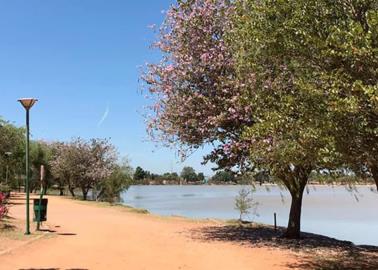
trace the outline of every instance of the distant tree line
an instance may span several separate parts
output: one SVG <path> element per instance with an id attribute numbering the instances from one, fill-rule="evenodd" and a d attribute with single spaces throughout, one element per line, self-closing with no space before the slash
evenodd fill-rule
<path id="1" fill-rule="evenodd" d="M 167 172 L 163 174 L 155 174 L 143 169 L 142 167 L 138 166 L 135 170 L 133 178 L 134 180 L 134 184 L 142 184 L 146 185 L 153 184 L 201 184 L 205 183 L 205 175 L 201 172 L 197 174 L 194 168 L 190 167 L 184 167 L 180 174 L 173 172 Z"/>

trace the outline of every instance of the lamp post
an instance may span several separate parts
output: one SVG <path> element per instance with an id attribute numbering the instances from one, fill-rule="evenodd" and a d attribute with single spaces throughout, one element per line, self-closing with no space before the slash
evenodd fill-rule
<path id="1" fill-rule="evenodd" d="M 29 138 L 30 134 L 29 129 L 29 112 L 32 107 L 37 101 L 37 99 L 31 98 L 23 98 L 18 100 L 26 110 L 26 179 L 25 183 L 26 201 L 26 230 L 25 234 L 28 235 L 30 234 L 30 215 L 29 208 L 30 210 L 29 201 L 29 187 L 30 175 L 29 154 Z"/>

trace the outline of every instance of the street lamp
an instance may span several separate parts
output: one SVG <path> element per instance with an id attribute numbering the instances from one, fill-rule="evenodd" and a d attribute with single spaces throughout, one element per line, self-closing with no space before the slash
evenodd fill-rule
<path id="1" fill-rule="evenodd" d="M 25 183 L 26 195 L 26 230 L 25 234 L 28 235 L 30 234 L 30 227 L 29 196 L 29 187 L 30 175 L 29 154 L 29 138 L 30 134 L 29 129 L 29 112 L 32 107 L 38 100 L 33 98 L 23 98 L 18 100 L 26 110 L 26 179 Z"/>

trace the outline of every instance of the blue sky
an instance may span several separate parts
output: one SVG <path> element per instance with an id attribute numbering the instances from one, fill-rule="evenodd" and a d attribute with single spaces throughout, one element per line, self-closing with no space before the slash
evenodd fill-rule
<path id="1" fill-rule="evenodd" d="M 147 139 L 142 113 L 147 102 L 143 97 L 138 80 L 140 73 L 140 66 L 159 59 L 159 52 L 149 49 L 155 35 L 148 26 L 152 24 L 160 24 L 164 17 L 163 10 L 167 9 L 174 0 L 141 0 L 137 1 L 121 0 L 54 0 L 16 0 L 8 1 L 0 0 L 0 116 L 20 126 L 24 124 L 24 111 L 16 101 L 19 97 L 37 97 L 39 101 L 32 110 L 32 124 L 31 131 L 34 139 L 55 140 L 69 140 L 76 135 L 85 138 L 111 138 L 112 143 L 116 145 L 123 156 L 127 155 L 134 167 L 140 166 L 153 172 L 180 171 L 185 164 L 191 166 L 207 175 L 212 175 L 211 166 L 201 166 L 204 150 L 198 151 L 182 164 L 178 158 L 174 150 L 158 147 Z"/>

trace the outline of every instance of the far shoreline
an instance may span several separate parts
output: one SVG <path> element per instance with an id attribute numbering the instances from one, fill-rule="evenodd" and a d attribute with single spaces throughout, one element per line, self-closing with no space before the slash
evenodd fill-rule
<path id="1" fill-rule="evenodd" d="M 135 186 L 167 186 L 165 187 L 173 186 L 177 187 L 178 186 L 192 186 L 190 187 L 199 186 L 203 186 L 207 187 L 212 186 L 256 186 L 256 187 L 260 186 L 264 186 L 281 187 L 284 189 L 286 188 L 283 185 L 271 183 L 265 183 L 261 184 L 257 183 L 253 184 L 237 184 L 239 183 L 233 184 L 226 184 L 228 183 L 220 184 L 196 184 L 190 183 L 192 184 L 134 184 L 130 185 L 130 187 Z M 352 187 L 356 186 L 361 187 L 368 187 L 375 188 L 376 190 L 376 185 L 373 183 L 361 183 L 353 184 L 355 183 L 350 184 L 342 183 L 328 183 L 330 184 L 324 183 L 310 183 L 305 186 L 322 186 L 326 187 L 339 186 Z"/>

